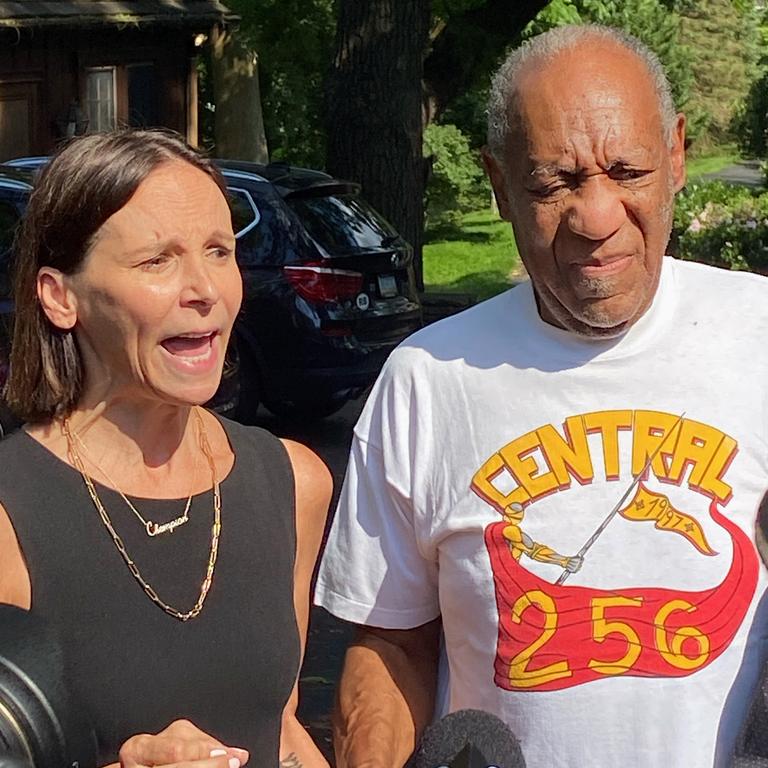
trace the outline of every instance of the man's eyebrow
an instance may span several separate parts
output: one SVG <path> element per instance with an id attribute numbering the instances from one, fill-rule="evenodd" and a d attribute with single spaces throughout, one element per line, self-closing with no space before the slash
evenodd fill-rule
<path id="1" fill-rule="evenodd" d="M 562 165 L 555 163 L 542 163 L 534 166 L 527 176 L 530 178 L 534 178 L 544 176 L 556 176 L 561 174 L 572 175 L 578 172 L 575 167 Z"/>

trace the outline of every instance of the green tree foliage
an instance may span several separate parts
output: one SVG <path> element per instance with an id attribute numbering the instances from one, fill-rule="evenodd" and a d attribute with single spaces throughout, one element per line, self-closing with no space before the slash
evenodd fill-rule
<path id="1" fill-rule="evenodd" d="M 424 130 L 424 155 L 431 160 L 431 171 L 426 194 L 426 216 L 428 225 L 452 224 L 458 226 L 464 213 L 482 207 L 490 198 L 490 190 L 483 183 L 484 175 L 478 163 L 477 153 L 471 150 L 467 137 L 454 125 L 431 124 Z"/>
<path id="2" fill-rule="evenodd" d="M 768 156 L 768 9 L 760 14 L 757 26 L 760 56 L 757 67 L 758 75 L 752 83 L 746 98 L 736 113 L 733 126 L 739 147 L 744 155 L 763 158 Z"/>
<path id="3" fill-rule="evenodd" d="M 527 34 L 533 34 L 560 24 L 590 22 L 619 27 L 639 38 L 655 51 L 666 68 L 677 107 L 686 112 L 688 120 L 688 137 L 696 150 L 705 150 L 710 146 L 724 143 L 732 139 L 730 128 L 733 117 L 756 75 L 760 36 L 753 0 L 552 0 L 528 28 Z"/>
<path id="4" fill-rule="evenodd" d="M 687 0 L 681 8 L 681 41 L 690 53 L 690 63 L 694 77 L 687 111 L 705 116 L 706 131 L 701 137 L 700 144 L 704 149 L 708 145 L 717 145 L 733 140 L 732 122 L 740 106 L 747 97 L 751 84 L 759 74 L 760 30 L 754 4 L 729 0 Z"/>
<path id="5" fill-rule="evenodd" d="M 572 0 L 554 0 L 541 12 L 527 30 L 529 36 L 563 24 L 596 23 L 620 28 L 640 39 L 659 56 L 666 70 L 672 89 L 673 97 L 678 108 L 690 112 L 691 91 L 694 77 L 690 62 L 690 52 L 682 43 L 680 37 L 680 16 L 676 13 L 674 0 Z M 696 133 L 702 119 L 694 114 L 689 114 L 689 138 Z"/>
<path id="6" fill-rule="evenodd" d="M 335 0 L 228 0 L 227 5 L 241 16 L 240 36 L 258 54 L 265 126 L 271 159 L 318 167 L 324 166 L 325 138 L 323 126 L 323 83 L 332 59 L 335 22 Z"/>

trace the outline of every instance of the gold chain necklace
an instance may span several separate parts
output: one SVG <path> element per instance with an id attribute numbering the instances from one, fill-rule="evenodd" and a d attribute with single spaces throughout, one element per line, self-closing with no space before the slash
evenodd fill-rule
<path id="1" fill-rule="evenodd" d="M 181 621 L 187 621 L 195 617 L 200 613 L 211 586 L 218 552 L 218 547 L 221 530 L 221 508 L 220 489 L 214 460 L 202 419 L 196 409 L 195 414 L 198 422 L 200 445 L 212 471 L 214 522 L 212 527 L 210 552 L 205 577 L 202 583 L 197 601 L 191 610 L 184 613 L 164 602 L 141 574 L 139 569 L 130 557 L 121 538 L 114 528 L 109 516 L 98 495 L 92 481 L 85 471 L 82 461 L 77 451 L 67 419 L 62 422 L 62 429 L 66 437 L 70 458 L 82 477 L 92 501 L 122 558 L 132 574 L 149 598 L 166 613 Z"/>
<path id="2" fill-rule="evenodd" d="M 191 505 L 197 472 L 198 455 L 195 451 L 195 459 L 189 495 L 182 515 L 166 523 L 158 524 L 150 520 L 146 520 L 107 472 L 91 458 L 81 438 L 70 430 L 70 434 L 79 445 L 85 457 L 107 480 L 112 487 L 121 497 L 143 526 L 147 535 L 151 537 L 166 533 L 173 533 L 175 529 L 187 523 L 189 519 L 188 515 Z"/>

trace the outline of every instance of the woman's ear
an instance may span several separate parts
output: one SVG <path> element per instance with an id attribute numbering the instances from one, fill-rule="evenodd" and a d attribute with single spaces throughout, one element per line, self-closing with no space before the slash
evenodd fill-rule
<path id="1" fill-rule="evenodd" d="M 77 304 L 75 295 L 68 286 L 66 277 L 60 270 L 50 267 L 43 267 L 38 271 L 37 280 L 37 295 L 42 308 L 48 319 L 53 325 L 61 330 L 71 330 L 75 325 L 77 318 Z"/>

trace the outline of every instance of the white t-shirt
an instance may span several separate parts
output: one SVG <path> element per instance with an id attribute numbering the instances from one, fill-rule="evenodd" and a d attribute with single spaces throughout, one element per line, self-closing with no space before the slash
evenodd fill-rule
<path id="1" fill-rule="evenodd" d="M 502 717 L 521 741 L 528 768 L 589 767 L 692 768 L 725 764 L 755 685 L 768 622 L 759 603 L 767 582 L 753 544 L 757 505 L 768 488 L 768 279 L 666 259 L 653 305 L 621 339 L 590 341 L 541 322 L 529 282 L 413 335 L 391 355 L 356 426 L 346 480 L 317 583 L 316 602 L 346 620 L 386 628 L 412 628 L 442 615 L 446 653 L 440 681 L 445 694 L 441 712 L 477 707 Z M 583 553 L 582 566 L 558 585 L 568 559 Z M 633 484 L 652 456 L 650 468 Z"/>

